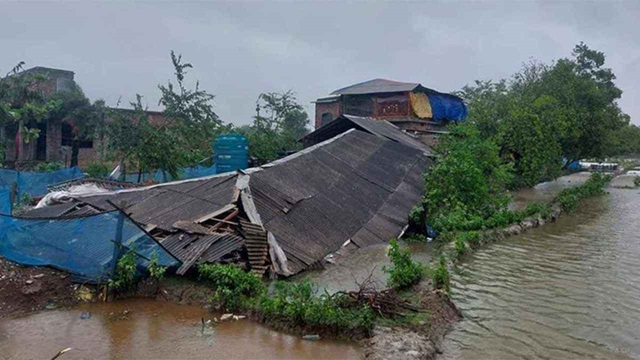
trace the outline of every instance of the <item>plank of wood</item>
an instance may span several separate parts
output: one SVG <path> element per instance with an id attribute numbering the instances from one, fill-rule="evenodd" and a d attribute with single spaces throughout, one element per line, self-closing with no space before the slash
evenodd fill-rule
<path id="1" fill-rule="evenodd" d="M 216 211 L 206 215 L 192 222 L 199 223 L 201 223 L 210 219 L 216 217 L 225 213 L 232 210 L 237 209 L 237 207 L 233 204 L 229 204 Z"/>

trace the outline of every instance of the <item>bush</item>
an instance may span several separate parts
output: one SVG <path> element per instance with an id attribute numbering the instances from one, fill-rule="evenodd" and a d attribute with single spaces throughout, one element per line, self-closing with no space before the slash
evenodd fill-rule
<path id="1" fill-rule="evenodd" d="M 410 226 L 419 229 L 424 229 L 425 210 L 421 203 L 412 208 L 409 214 L 409 220 Z"/>
<path id="2" fill-rule="evenodd" d="M 410 251 L 407 249 L 400 249 L 400 248 L 396 239 L 392 239 L 390 242 L 390 247 L 388 254 L 393 265 L 393 267 L 389 268 L 385 267 L 383 270 L 389 274 L 389 278 L 387 284 L 390 287 L 401 289 L 407 288 L 419 282 L 423 277 L 426 269 L 420 264 L 412 260 Z"/>
<path id="3" fill-rule="evenodd" d="M 23 193 L 18 200 L 13 206 L 13 211 L 17 213 L 18 213 L 26 209 L 34 204 L 35 200 L 33 196 L 27 193 Z"/>
<path id="4" fill-rule="evenodd" d="M 214 291 L 211 301 L 229 311 L 241 310 L 249 306 L 250 299 L 259 297 L 266 290 L 265 286 L 259 278 L 235 266 L 214 264 L 202 264 L 198 267 L 200 279 L 207 281 L 213 287 Z"/>
<path id="5" fill-rule="evenodd" d="M 495 212 L 505 208 L 509 200 L 506 191 L 506 186 L 510 181 L 510 167 L 503 164 L 499 156 L 499 149 L 493 141 L 480 138 L 478 131 L 471 125 L 459 125 L 451 128 L 451 133 L 444 137 L 437 148 L 441 156 L 429 172 L 425 174 L 425 191 L 423 205 L 427 215 L 427 221 L 436 230 L 440 232 L 456 229 L 468 230 L 482 227 L 482 220 L 488 218 Z"/>
<path id="6" fill-rule="evenodd" d="M 563 210 L 568 211 L 572 211 L 576 209 L 578 204 L 578 201 L 585 198 L 600 195 L 605 193 L 605 188 L 612 178 L 610 175 L 603 175 L 599 173 L 593 173 L 589 179 L 583 184 L 575 187 L 562 190 L 557 196 L 555 200 L 559 203 Z"/>
<path id="7" fill-rule="evenodd" d="M 529 217 L 534 215 L 543 213 L 546 207 L 544 204 L 538 203 L 532 203 L 528 205 L 524 211 L 524 213 L 525 217 Z"/>
<path id="8" fill-rule="evenodd" d="M 564 189 L 557 195 L 556 200 L 564 211 L 574 211 L 577 207 L 578 201 L 578 197 L 576 193 L 570 189 Z"/>
<path id="9" fill-rule="evenodd" d="M 634 186 L 636 187 L 640 187 L 640 176 L 636 176 L 633 181 Z"/>
<path id="10" fill-rule="evenodd" d="M 286 321 L 302 327 L 315 326 L 327 327 L 336 332 L 355 330 L 370 330 L 373 326 L 374 314 L 369 307 L 353 306 L 353 302 L 349 300 L 345 294 L 339 293 L 331 296 L 326 293 L 318 295 L 314 289 L 314 285 L 307 281 L 298 283 L 279 281 L 273 283 L 272 293 L 268 295 L 266 287 L 261 280 L 237 267 L 229 265 L 222 265 L 202 264 L 198 268 L 201 279 L 208 282 L 212 286 L 214 293 L 211 299 L 215 304 L 220 305 L 227 311 L 252 310 L 259 314 L 266 321 Z"/>
<path id="11" fill-rule="evenodd" d="M 281 281 L 275 281 L 272 295 L 263 294 L 256 306 L 266 321 L 276 321 L 284 319 L 303 327 L 319 326 L 331 329 L 338 332 L 358 330 L 370 331 L 373 327 L 374 314 L 368 306 L 359 306 L 351 307 L 346 295 L 341 293 L 330 295 L 326 293 L 318 296 L 315 292 L 313 284 L 307 281 L 296 283 Z"/>
<path id="12" fill-rule="evenodd" d="M 427 242 L 427 236 L 422 234 L 418 234 L 412 233 L 402 237 L 402 239 L 405 243 L 409 244 L 418 243 L 423 243 Z"/>
<path id="13" fill-rule="evenodd" d="M 118 261 L 116 265 L 115 273 L 109 281 L 109 287 L 116 291 L 123 291 L 130 290 L 136 283 L 136 256 L 135 249 L 132 248 L 125 253 Z"/>
<path id="14" fill-rule="evenodd" d="M 448 269 L 446 263 L 446 259 L 443 254 L 439 258 L 439 262 L 437 267 L 433 271 L 432 276 L 433 286 L 438 289 L 441 289 L 448 293 L 450 289 L 450 277 Z"/>
<path id="15" fill-rule="evenodd" d="M 156 251 L 151 256 L 148 267 L 149 274 L 151 278 L 158 282 L 161 281 L 165 274 L 167 269 L 166 267 L 159 265 L 159 257 Z"/>
<path id="16" fill-rule="evenodd" d="M 455 236 L 454 241 L 454 247 L 455 253 L 457 258 L 461 258 L 464 254 L 466 250 L 466 243 L 462 233 Z"/>
<path id="17" fill-rule="evenodd" d="M 53 172 L 62 169 L 65 165 L 61 162 L 59 162 L 55 161 L 57 162 L 45 162 L 37 164 L 34 169 L 35 172 Z"/>
<path id="18" fill-rule="evenodd" d="M 90 162 L 86 167 L 84 171 L 89 177 L 96 177 L 98 178 L 105 177 L 109 174 L 110 170 L 109 166 L 106 164 L 99 162 Z"/>

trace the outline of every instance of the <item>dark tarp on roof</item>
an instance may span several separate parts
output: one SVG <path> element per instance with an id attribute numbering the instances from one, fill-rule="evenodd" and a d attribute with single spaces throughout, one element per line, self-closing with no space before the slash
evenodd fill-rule
<path id="1" fill-rule="evenodd" d="M 409 210 L 419 201 L 422 185 L 421 176 L 430 161 L 423 152 L 400 143 L 359 131 L 351 131 L 338 138 L 314 148 L 310 148 L 285 161 L 251 174 L 250 187 L 265 228 L 272 233 L 287 255 L 290 269 L 295 274 L 340 248 L 348 240 L 354 237 L 354 242 L 361 246 L 384 241 L 399 234 L 407 222 Z M 372 232 L 375 236 L 365 236 L 366 232 Z"/>
<path id="2" fill-rule="evenodd" d="M 304 146 L 308 147 L 329 139 L 350 129 L 354 129 L 362 130 L 383 138 L 389 139 L 420 150 L 431 156 L 433 150 L 427 145 L 421 142 L 416 138 L 406 133 L 396 126 L 387 121 L 366 117 L 361 117 L 349 115 L 342 115 L 328 124 L 323 126 L 300 139 Z"/>

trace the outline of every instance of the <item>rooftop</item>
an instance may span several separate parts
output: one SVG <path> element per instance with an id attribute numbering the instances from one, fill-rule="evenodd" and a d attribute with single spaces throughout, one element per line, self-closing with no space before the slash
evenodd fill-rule
<path id="1" fill-rule="evenodd" d="M 408 83 L 378 78 L 345 87 L 334 91 L 330 95 L 352 95 L 363 94 L 380 93 L 403 92 L 412 91 L 421 86 L 419 83 Z"/>

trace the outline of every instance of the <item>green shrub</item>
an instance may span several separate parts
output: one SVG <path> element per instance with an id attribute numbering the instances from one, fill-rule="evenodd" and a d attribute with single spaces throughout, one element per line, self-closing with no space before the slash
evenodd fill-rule
<path id="1" fill-rule="evenodd" d="M 450 128 L 451 133 L 444 137 L 437 147 L 440 156 L 436 163 L 424 177 L 425 183 L 423 205 L 427 215 L 427 221 L 436 231 L 467 230 L 478 229 L 482 227 L 483 220 L 490 216 L 495 212 L 505 208 L 509 200 L 506 191 L 506 186 L 511 180 L 510 166 L 504 164 L 499 155 L 499 147 L 491 140 L 483 139 L 477 130 L 471 125 L 458 125 Z"/>
<path id="2" fill-rule="evenodd" d="M 132 248 L 125 253 L 118 261 L 116 265 L 115 272 L 109 282 L 109 287 L 116 291 L 123 291 L 130 290 L 136 283 L 136 256 L 135 249 Z"/>
<path id="3" fill-rule="evenodd" d="M 158 252 L 154 252 L 150 258 L 149 264 L 148 267 L 149 274 L 151 278 L 158 282 L 163 279 L 167 269 L 166 267 L 159 265 L 159 257 L 157 253 Z"/>
<path id="4" fill-rule="evenodd" d="M 55 162 L 45 162 L 37 164 L 34 169 L 35 172 L 53 172 L 62 169 L 65 165 L 61 162 L 57 161 Z"/>
<path id="5" fill-rule="evenodd" d="M 13 211 L 18 213 L 24 210 L 28 207 L 33 205 L 35 201 L 34 197 L 31 195 L 27 193 L 23 193 L 20 197 L 18 201 L 13 205 Z"/>
<path id="6" fill-rule="evenodd" d="M 575 187 L 562 190 L 557 196 L 555 200 L 559 203 L 563 210 L 568 211 L 576 210 L 579 200 L 589 197 L 600 195 L 605 193 L 605 188 L 612 178 L 610 175 L 603 175 L 599 173 L 593 173 L 589 179 L 583 184 Z"/>
<path id="7" fill-rule="evenodd" d="M 412 208 L 409 214 L 409 222 L 411 226 L 417 228 L 421 229 L 424 228 L 424 218 L 425 212 L 424 208 L 421 203 Z"/>
<path id="8" fill-rule="evenodd" d="M 391 268 L 384 267 L 383 270 L 389 274 L 389 278 L 387 284 L 390 287 L 401 289 L 407 288 L 419 282 L 423 277 L 426 269 L 420 264 L 411 260 L 411 254 L 409 250 L 400 248 L 396 239 L 392 239 L 390 242 L 390 247 L 388 254 L 393 265 Z"/>
<path id="9" fill-rule="evenodd" d="M 235 266 L 214 264 L 202 264 L 198 267 L 200 279 L 207 281 L 212 287 L 214 291 L 211 301 L 229 311 L 240 310 L 249 306 L 250 300 L 259 296 L 266 290 L 265 286 L 259 278 Z"/>
<path id="10" fill-rule="evenodd" d="M 538 203 L 532 203 L 528 205 L 524 211 L 524 215 L 527 217 L 533 216 L 541 213 L 545 210 L 546 206 L 544 204 Z"/>
<path id="11" fill-rule="evenodd" d="M 463 240 L 470 246 L 474 248 L 478 247 L 480 244 L 480 233 L 475 231 L 471 231 L 469 232 L 463 233 L 459 236 L 462 236 Z"/>
<path id="12" fill-rule="evenodd" d="M 405 243 L 409 244 L 418 243 L 424 243 L 428 240 L 427 239 L 426 235 L 413 233 L 402 237 L 402 239 Z"/>
<path id="13" fill-rule="evenodd" d="M 255 306 L 266 321 L 273 321 L 284 320 L 292 322 L 302 327 L 319 326 L 331 329 L 335 331 L 372 330 L 374 322 L 374 314 L 368 306 L 357 306 L 345 294 L 341 293 L 330 295 L 326 293 L 317 296 L 313 284 L 307 281 L 296 283 L 281 281 L 275 281 L 272 295 L 263 294 Z"/>
<path id="14" fill-rule="evenodd" d="M 438 289 L 441 289 L 448 293 L 450 289 L 450 277 L 446 262 L 446 258 L 442 254 L 439 258 L 439 262 L 437 267 L 433 270 L 432 275 L 433 286 Z"/>
<path id="15" fill-rule="evenodd" d="M 466 250 L 466 243 L 461 233 L 454 237 L 454 248 L 456 256 L 459 260 L 464 254 Z"/>
<path id="16" fill-rule="evenodd" d="M 109 166 L 107 164 L 99 162 L 90 162 L 86 167 L 84 171 L 89 177 L 99 177 L 97 178 L 105 177 L 109 174 L 110 170 Z"/>
<path id="17" fill-rule="evenodd" d="M 576 193 L 570 189 L 564 189 L 556 196 L 556 200 L 560 205 L 563 210 L 568 212 L 576 209 L 578 204 L 578 197 Z"/>
<path id="18" fill-rule="evenodd" d="M 640 176 L 636 176 L 633 181 L 634 186 L 636 187 L 640 187 Z"/>

